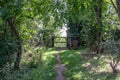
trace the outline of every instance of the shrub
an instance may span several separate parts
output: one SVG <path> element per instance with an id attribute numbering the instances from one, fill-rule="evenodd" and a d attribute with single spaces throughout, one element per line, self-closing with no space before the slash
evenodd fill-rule
<path id="1" fill-rule="evenodd" d="M 116 68 L 120 60 L 119 57 L 120 59 L 120 45 L 119 41 L 111 40 L 107 40 L 103 43 L 104 51 L 107 55 L 109 55 L 110 60 L 112 60 L 110 63 L 110 65 L 113 70 L 113 72 L 117 72 L 117 69 Z"/>
<path id="2" fill-rule="evenodd" d="M 0 68 L 4 67 L 5 65 L 9 63 L 10 64 L 14 62 L 14 57 L 16 49 L 16 45 L 15 38 L 13 37 L 11 37 L 8 35 L 5 36 L 0 38 Z"/>

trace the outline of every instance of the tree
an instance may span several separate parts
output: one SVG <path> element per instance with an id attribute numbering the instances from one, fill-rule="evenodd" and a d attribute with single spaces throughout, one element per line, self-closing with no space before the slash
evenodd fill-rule
<path id="1" fill-rule="evenodd" d="M 22 43 L 19 33 L 16 28 L 16 24 L 17 20 L 16 22 L 17 16 L 19 14 L 20 6 L 19 8 L 20 2 L 19 0 L 17 1 L 11 0 L 13 1 L 3 1 L 3 0 L 0 2 L 1 4 L 0 5 L 1 13 L 2 21 L 5 22 L 6 26 L 4 27 L 9 26 L 11 30 L 11 33 L 13 33 L 13 35 L 16 39 L 17 49 L 17 55 L 16 60 L 14 66 L 15 69 L 19 69 L 20 61 L 22 53 Z"/>
<path id="2" fill-rule="evenodd" d="M 98 53 L 101 53 L 101 49 L 102 37 L 103 39 L 102 35 L 103 35 L 102 31 L 103 27 L 102 22 L 102 8 L 103 0 L 97 0 L 94 8 L 96 13 L 97 26 L 99 27 L 98 34 L 97 32 L 98 38 L 98 46 L 99 44 L 98 49 Z"/>

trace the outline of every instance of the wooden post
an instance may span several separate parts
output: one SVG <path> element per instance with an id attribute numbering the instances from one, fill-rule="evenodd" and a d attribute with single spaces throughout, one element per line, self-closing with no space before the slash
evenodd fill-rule
<path id="1" fill-rule="evenodd" d="M 68 49 L 68 35 L 66 38 L 66 46 Z"/>
<path id="2" fill-rule="evenodd" d="M 52 47 L 54 47 L 54 40 L 55 36 L 56 35 L 52 34 Z"/>

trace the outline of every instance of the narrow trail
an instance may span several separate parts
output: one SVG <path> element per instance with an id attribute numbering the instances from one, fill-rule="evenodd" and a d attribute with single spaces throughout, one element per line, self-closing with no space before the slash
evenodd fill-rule
<path id="1" fill-rule="evenodd" d="M 57 64 L 55 66 L 55 70 L 57 74 L 56 79 L 57 80 L 65 80 L 64 72 L 65 70 L 65 66 L 66 65 L 62 64 L 61 56 L 60 55 L 62 50 L 67 50 L 67 48 L 58 48 L 57 51 L 56 56 Z"/>

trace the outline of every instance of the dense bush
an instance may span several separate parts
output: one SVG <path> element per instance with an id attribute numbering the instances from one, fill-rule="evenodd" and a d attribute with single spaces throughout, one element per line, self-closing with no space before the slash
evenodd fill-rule
<path id="1" fill-rule="evenodd" d="M 14 60 L 15 56 L 14 56 L 16 49 L 16 40 L 11 33 L 7 32 L 5 34 L 1 34 L 0 37 L 0 68 L 4 67 L 6 64 L 10 64 L 14 62 Z"/>

